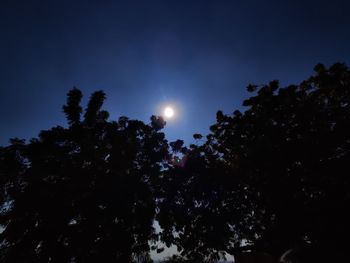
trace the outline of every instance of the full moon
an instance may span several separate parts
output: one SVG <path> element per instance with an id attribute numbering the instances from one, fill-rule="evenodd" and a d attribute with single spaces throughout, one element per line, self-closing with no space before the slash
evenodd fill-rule
<path id="1" fill-rule="evenodd" d="M 164 116 L 167 118 L 172 118 L 174 116 L 174 112 L 173 108 L 168 106 L 168 108 L 167 106 L 164 110 Z"/>

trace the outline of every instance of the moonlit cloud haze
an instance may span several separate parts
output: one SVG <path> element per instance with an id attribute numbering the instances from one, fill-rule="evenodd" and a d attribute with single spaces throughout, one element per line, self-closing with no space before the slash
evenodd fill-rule
<path id="1" fill-rule="evenodd" d="M 349 5 L 347 1 L 262 1 L 24 1 L 3 1 L 0 10 L 1 39 L 0 44 L 0 72 L 1 76 L 0 97 L 0 145 L 7 144 L 9 137 L 34 137 L 42 129 L 46 129 L 58 124 L 65 125 L 64 115 L 61 110 L 68 90 L 75 86 L 81 89 L 87 98 L 91 92 L 100 89 L 107 93 L 106 109 L 111 113 L 111 118 L 117 118 L 122 115 L 147 121 L 157 110 L 157 106 L 170 101 L 181 103 L 181 114 L 165 128 L 169 140 L 180 138 L 190 143 L 194 132 L 200 132 L 205 134 L 215 118 L 215 112 L 220 109 L 227 113 L 241 107 L 242 99 L 248 96 L 244 88 L 250 83 L 262 84 L 277 78 L 284 84 L 296 83 L 310 75 L 312 67 L 319 61 L 328 65 L 337 61 L 348 62 L 350 53 L 349 18 Z"/>

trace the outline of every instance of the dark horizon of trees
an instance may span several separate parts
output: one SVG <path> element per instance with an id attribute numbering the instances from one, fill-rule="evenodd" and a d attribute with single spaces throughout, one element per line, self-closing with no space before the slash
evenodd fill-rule
<path id="1" fill-rule="evenodd" d="M 217 262 L 226 253 L 238 256 L 247 253 L 263 253 L 277 259 L 286 251 L 292 251 L 285 257 L 292 262 L 336 262 L 345 258 L 350 231 L 350 217 L 348 211 L 350 207 L 350 72 L 345 64 L 337 63 L 327 68 L 319 63 L 315 68 L 315 74 L 298 85 L 283 87 L 276 80 L 262 86 L 250 85 L 246 88 L 253 95 L 242 103 L 246 110 L 226 115 L 219 111 L 208 135 L 194 134 L 194 139 L 203 142 L 186 146 L 182 140 L 168 142 L 161 130 L 166 124 L 162 117 L 152 116 L 148 124 L 122 116 L 117 121 L 109 120 L 109 112 L 102 110 L 105 94 L 101 90 L 92 94 L 85 110 L 81 106 L 82 92 L 74 87 L 67 95 L 67 101 L 63 108 L 69 127 L 57 126 L 43 132 L 28 142 L 16 138 L 11 140 L 11 144 L 0 148 L 0 262 L 151 262 L 149 250 L 163 251 L 162 247 L 157 246 L 158 240 L 167 246 L 176 245 L 180 253 L 166 262 Z M 158 234 L 153 227 L 155 219 L 163 230 Z"/>

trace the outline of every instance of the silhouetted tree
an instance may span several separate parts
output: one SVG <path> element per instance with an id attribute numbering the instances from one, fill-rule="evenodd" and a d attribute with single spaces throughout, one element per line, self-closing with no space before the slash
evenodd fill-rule
<path id="1" fill-rule="evenodd" d="M 0 148 L 0 262 L 148 262 L 152 242 L 161 241 L 168 245 L 176 245 L 181 254 L 171 257 L 167 262 L 215 262 L 223 258 L 226 252 L 246 258 L 276 259 L 285 251 L 284 259 L 302 262 L 338 262 L 345 256 L 350 230 L 348 210 L 350 206 L 350 179 L 348 174 L 350 158 L 350 71 L 345 65 L 339 63 L 328 68 L 318 64 L 315 68 L 316 74 L 300 84 L 281 88 L 277 80 L 263 86 L 249 85 L 247 90 L 254 94 L 243 103 L 245 111 L 234 111 L 231 116 L 217 111 L 217 120 L 204 140 L 201 134 L 193 135 L 197 143 L 186 147 L 181 139 L 170 143 L 170 152 L 162 130 L 165 124 L 163 118 L 152 116 L 150 124 L 120 116 L 118 121 L 108 121 L 108 112 L 101 110 L 106 95 L 101 91 L 93 92 L 82 119 L 81 92 L 77 89 L 70 90 L 66 104 L 63 108 L 69 124 L 68 128 L 58 126 L 42 132 L 28 143 L 14 138 L 9 146 Z M 158 236 L 152 226 L 155 219 L 159 221 L 161 230 Z M 151 249 L 163 250 L 155 245 Z"/>
<path id="2" fill-rule="evenodd" d="M 82 106 L 81 108 L 80 104 L 82 97 L 82 93 L 79 89 L 73 88 L 72 90 L 68 92 L 67 97 L 67 104 L 63 106 L 63 109 L 66 115 L 67 120 L 70 125 L 79 124 L 82 111 Z"/>
<path id="3" fill-rule="evenodd" d="M 253 85 L 248 86 L 248 91 L 256 93 L 244 102 L 245 112 L 236 111 L 231 115 L 225 115 L 220 110 L 217 114 L 217 122 L 213 125 L 205 143 L 199 146 L 193 144 L 186 154 L 187 162 L 184 167 L 170 166 L 164 181 L 164 185 L 158 218 L 163 230 L 161 237 L 168 244 L 176 244 L 184 257 L 188 259 L 214 261 L 221 257 L 225 251 L 235 255 L 246 251 L 261 251 L 279 255 L 290 248 L 312 254 L 305 262 L 334 262 L 344 256 L 350 233 L 350 218 L 348 211 L 350 204 L 350 180 L 349 176 L 350 152 L 350 71 L 344 64 L 339 63 L 327 68 L 319 64 L 315 68 L 316 74 L 300 84 L 281 88 L 277 80 L 260 87 Z M 196 134 L 195 139 L 202 138 Z"/>
<path id="4" fill-rule="evenodd" d="M 63 108 L 69 124 L 68 128 L 58 126 L 40 133 L 39 137 L 32 139 L 29 143 L 16 139 L 7 147 L 0 148 L 0 161 L 1 205 L 0 222 L 2 229 L 0 236 L 0 262 L 149 262 L 149 241 L 156 239 L 153 224 L 156 206 L 154 189 L 155 181 L 159 176 L 163 161 L 167 156 L 167 144 L 163 133 L 159 132 L 165 123 L 161 118 L 153 116 L 149 126 L 142 122 L 122 117 L 117 121 L 108 121 L 108 112 L 101 110 L 105 95 L 102 91 L 93 92 L 84 115 L 84 119 L 80 120 L 82 109 L 80 105 L 82 94 L 77 88 L 68 93 L 67 103 Z"/>

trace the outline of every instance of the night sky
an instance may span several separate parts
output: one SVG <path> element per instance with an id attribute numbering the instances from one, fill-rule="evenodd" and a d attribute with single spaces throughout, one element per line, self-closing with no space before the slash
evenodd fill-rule
<path id="1" fill-rule="evenodd" d="M 83 91 L 85 104 L 92 91 L 103 89 L 108 96 L 104 108 L 110 112 L 112 120 L 123 115 L 148 122 L 151 115 L 159 113 L 158 106 L 171 102 L 177 104 L 177 118 L 168 122 L 165 132 L 170 141 L 179 138 L 190 144 L 194 132 L 206 134 L 210 125 L 214 123 L 217 109 L 229 113 L 241 108 L 242 100 L 248 96 L 245 88 L 249 83 L 262 84 L 274 79 L 279 79 L 283 85 L 298 83 L 312 74 L 313 65 L 322 62 L 328 66 L 335 62 L 350 62 L 350 1 L 193 1 L 187 0 L 135 1 L 21 1 L 0 1 L 0 145 L 6 145 L 10 137 L 30 138 L 37 135 L 39 131 L 57 125 L 66 125 L 62 107 L 66 100 L 66 94 L 74 85 Z"/>

